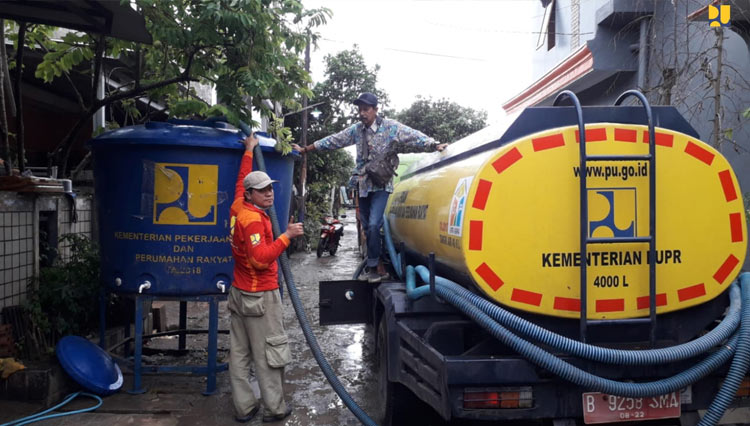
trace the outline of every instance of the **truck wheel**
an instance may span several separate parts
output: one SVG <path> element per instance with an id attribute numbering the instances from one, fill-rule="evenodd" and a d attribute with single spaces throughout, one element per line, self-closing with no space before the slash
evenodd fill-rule
<path id="1" fill-rule="evenodd" d="M 320 239 L 317 247 L 316 254 L 318 258 L 320 258 L 325 250 L 326 245 L 327 247 L 328 241 L 328 237 L 323 237 L 325 238 Z"/>
<path id="2" fill-rule="evenodd" d="M 378 373 L 377 377 L 378 393 L 381 399 L 376 409 L 377 420 L 381 426 L 388 426 L 396 424 L 402 424 L 417 413 L 414 413 L 421 404 L 417 404 L 418 400 L 406 387 L 398 383 L 388 380 L 388 346 L 386 318 L 384 314 L 379 323 L 377 338 L 377 344 L 376 348 L 378 360 Z"/>

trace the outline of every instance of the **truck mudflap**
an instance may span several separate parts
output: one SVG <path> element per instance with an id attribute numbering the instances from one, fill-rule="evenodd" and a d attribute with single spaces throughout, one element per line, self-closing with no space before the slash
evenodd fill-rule
<path id="1" fill-rule="evenodd" d="M 372 322 L 372 306 L 374 285 L 365 281 L 351 280 L 340 280 L 336 281 L 319 281 L 319 301 L 320 325 L 361 324 Z"/>

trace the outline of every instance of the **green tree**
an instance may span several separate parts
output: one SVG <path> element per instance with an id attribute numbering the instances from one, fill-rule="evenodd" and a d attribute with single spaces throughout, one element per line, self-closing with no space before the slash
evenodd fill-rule
<path id="1" fill-rule="evenodd" d="M 307 86 L 310 80 L 301 63 L 300 52 L 305 48 L 307 28 L 324 24 L 331 13 L 327 8 L 306 10 L 300 0 L 136 0 L 136 5 L 145 17 L 147 27 L 154 40 L 152 45 L 143 45 L 86 33 L 67 33 L 59 40 L 52 40 L 50 27 L 31 25 L 22 42 L 29 48 L 42 49 L 45 53 L 44 58 L 35 71 L 35 75 L 48 83 L 61 77 L 71 81 L 71 73 L 89 74 L 93 81 L 89 96 L 77 95 L 81 110 L 80 119 L 50 155 L 52 163 L 58 165 L 62 175 L 66 174 L 70 149 L 76 136 L 100 107 L 146 95 L 154 101 L 166 103 L 172 116 L 226 115 L 232 123 L 240 119 L 253 124 L 248 103 L 265 115 L 270 112 L 263 100 L 278 101 L 290 109 L 298 106 L 294 99 L 302 94 L 312 95 Z M 115 89 L 102 99 L 95 98 L 96 87 L 105 57 L 116 58 L 129 65 L 132 83 Z M 211 107 L 195 96 L 189 84 L 195 81 L 212 85 L 217 91 L 220 106 Z M 132 103 L 122 105 L 134 113 Z M 128 5 L 130 0 L 120 0 Z"/>
<path id="2" fill-rule="evenodd" d="M 354 123 L 357 119 L 356 110 L 351 101 L 364 91 L 374 92 L 379 98 L 382 107 L 388 103 L 388 94 L 377 86 L 377 76 L 380 66 L 368 67 L 356 44 L 352 49 L 325 56 L 325 80 L 316 84 L 313 90 L 314 95 L 311 99 L 310 105 L 319 104 L 315 107 L 321 112 L 320 118 L 309 120 L 307 143 L 311 143 L 326 136 L 343 130 Z M 318 226 L 319 221 L 329 210 L 331 189 L 342 185 L 347 186 L 354 167 L 354 158 L 344 150 L 333 151 L 316 151 L 308 156 L 307 165 L 307 190 L 305 206 L 307 214 L 306 227 L 306 238 L 313 246 L 317 244 Z M 293 129 L 295 140 L 300 141 L 300 114 L 289 115 L 287 123 Z M 299 166 L 295 170 L 295 179 L 299 178 Z"/>
<path id="3" fill-rule="evenodd" d="M 418 96 L 416 101 L 408 108 L 397 113 L 395 118 L 404 124 L 420 131 L 443 143 L 451 143 L 477 131 L 487 126 L 487 113 L 483 110 L 478 111 L 471 108 L 461 106 L 446 99 L 442 99 L 435 101 L 431 98 L 423 98 Z"/>
<path id="4" fill-rule="evenodd" d="M 322 137 L 333 132 L 342 130 L 355 122 L 357 118 L 356 109 L 350 102 L 363 92 L 371 92 L 377 95 L 379 99 L 379 109 L 381 110 L 388 105 L 389 101 L 387 93 L 377 87 L 377 75 L 380 69 L 379 65 L 368 68 L 358 46 L 354 45 L 352 49 L 325 56 L 325 80 L 315 85 L 314 90 L 315 97 L 311 104 L 323 102 L 318 108 L 322 112 L 319 122 L 311 124 L 311 131 L 316 135 Z"/>

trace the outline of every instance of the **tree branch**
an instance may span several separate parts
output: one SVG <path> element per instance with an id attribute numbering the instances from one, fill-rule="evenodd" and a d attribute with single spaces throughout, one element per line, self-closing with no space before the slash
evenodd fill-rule
<path id="1" fill-rule="evenodd" d="M 170 79 L 134 88 L 132 90 L 123 92 L 109 96 L 101 100 L 96 100 L 82 116 L 73 128 L 55 149 L 52 155 L 57 158 L 57 163 L 61 176 L 66 176 L 68 158 L 75 138 L 85 124 L 95 113 L 99 109 L 117 101 L 134 97 L 148 91 L 177 83 L 189 81 L 199 81 L 190 75 L 191 68 L 196 51 L 194 49 L 190 54 L 184 71 L 180 76 Z"/>
<path id="2" fill-rule="evenodd" d="M 75 84 L 72 80 L 68 72 L 63 72 L 63 74 L 69 83 L 74 92 L 75 95 L 82 110 L 86 110 L 86 106 L 80 92 L 77 88 Z M 42 50 L 46 53 L 49 53 L 49 48 L 48 50 L 41 41 L 37 40 L 37 43 Z"/>
<path id="3" fill-rule="evenodd" d="M 16 54 L 16 78 L 14 83 L 15 103 L 17 114 L 16 119 L 17 164 L 21 173 L 25 172 L 25 156 L 24 141 L 25 137 L 23 115 L 23 108 L 21 86 L 21 82 L 23 75 L 23 55 L 25 48 L 26 22 L 19 22 L 18 41 L 17 39 L 18 46 Z"/>

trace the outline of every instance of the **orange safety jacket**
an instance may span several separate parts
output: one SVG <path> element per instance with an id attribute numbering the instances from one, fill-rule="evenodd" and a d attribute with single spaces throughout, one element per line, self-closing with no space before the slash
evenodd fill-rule
<path id="1" fill-rule="evenodd" d="M 252 171 L 252 163 L 253 157 L 251 151 L 245 151 L 241 163 L 236 183 L 234 200 L 230 209 L 230 222 L 232 241 L 231 245 L 234 259 L 234 277 L 232 285 L 241 290 L 251 292 L 257 292 L 278 289 L 278 268 L 276 260 L 288 246 L 290 242 L 286 235 L 282 235 L 274 241 L 271 222 L 268 215 L 262 210 L 244 199 L 245 190 L 243 184 L 244 177 Z"/>

